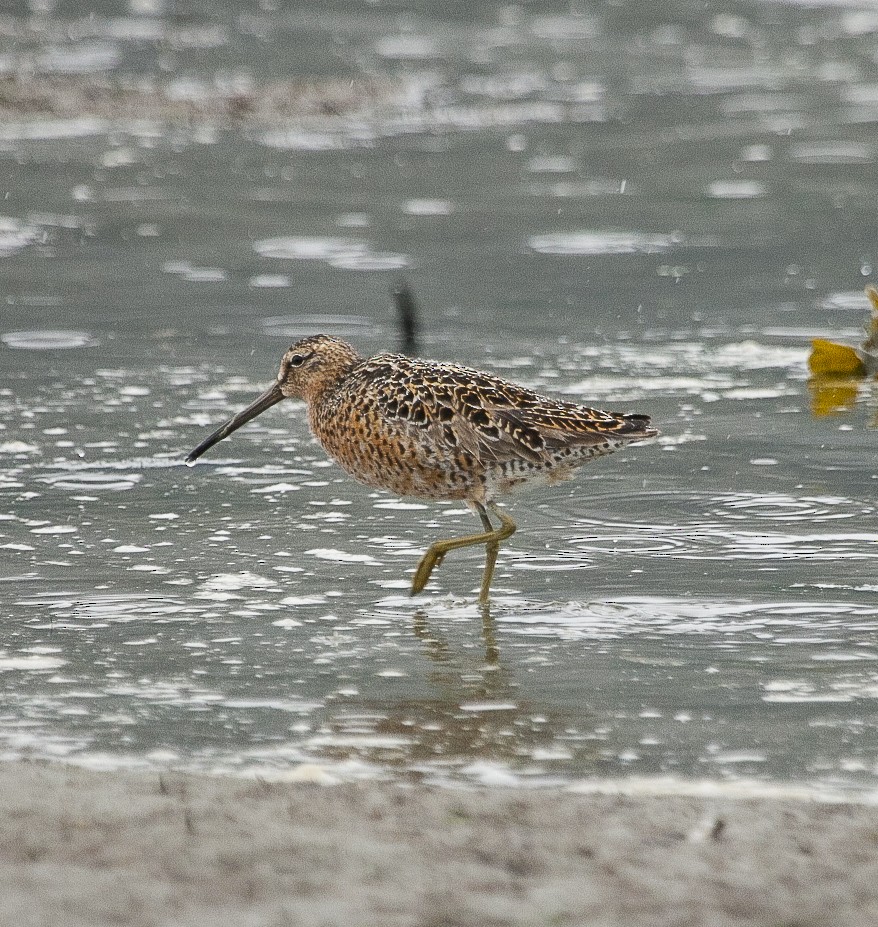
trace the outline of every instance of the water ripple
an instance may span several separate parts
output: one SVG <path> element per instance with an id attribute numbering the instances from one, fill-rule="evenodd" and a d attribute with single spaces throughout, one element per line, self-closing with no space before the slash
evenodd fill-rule
<path id="1" fill-rule="evenodd" d="M 504 625 L 517 626 L 521 633 L 568 637 L 572 634 L 593 639 L 607 640 L 647 634 L 658 636 L 677 636 L 711 634 L 740 639 L 755 648 L 763 647 L 768 641 L 788 636 L 793 628 L 800 632 L 816 632 L 821 640 L 829 642 L 854 619 L 861 634 L 878 631 L 878 607 L 845 602 L 817 601 L 759 601 L 631 596 L 618 598 L 605 602 L 571 602 L 547 606 L 543 603 L 530 606 L 511 597 L 503 602 L 499 619 Z M 801 633 L 799 638 L 804 644 L 806 635 Z M 759 638 L 749 636 L 758 631 Z"/>
<path id="2" fill-rule="evenodd" d="M 142 480 L 142 474 L 136 473 L 105 473 L 92 471 L 78 472 L 66 472 L 40 477 L 40 481 L 48 484 L 57 489 L 72 490 L 93 490 L 120 491 L 131 489 Z"/>
<path id="3" fill-rule="evenodd" d="M 366 242 L 356 239 L 325 237 L 280 237 L 258 241 L 253 244 L 253 249 L 262 257 L 290 260 L 327 260 L 334 258 L 363 254 L 368 250 L 369 246 Z"/>
<path id="4" fill-rule="evenodd" d="M 607 231 L 583 231 L 579 232 L 556 232 L 532 236 L 527 241 L 527 246 L 536 253 L 555 255 L 583 255 L 653 254 L 665 251 L 681 243 L 680 239 L 672 235 L 658 235 L 641 232 Z"/>
<path id="5" fill-rule="evenodd" d="M 299 338 L 308 335 L 329 332 L 342 336 L 371 336 L 377 334 L 377 328 L 372 320 L 365 316 L 355 315 L 327 315 L 289 315 L 266 317 L 262 321 L 266 334 L 287 338 Z"/>
<path id="6" fill-rule="evenodd" d="M 605 505 L 615 506 L 615 499 L 601 495 L 592 496 L 582 514 L 561 511 L 545 504 L 541 507 L 551 520 L 529 527 L 528 536 L 540 538 L 553 548 L 559 547 L 558 528 L 563 524 L 568 552 L 551 555 L 561 568 L 571 569 L 569 547 L 587 554 L 667 557 L 696 560 L 798 560 L 820 562 L 838 560 L 878 560 L 878 534 L 862 521 L 874 518 L 875 504 L 842 496 L 796 496 L 780 493 L 712 493 L 644 491 L 627 494 L 629 506 L 638 498 L 642 510 L 663 513 L 644 523 L 595 513 Z M 815 531 L 817 525 L 832 525 L 844 521 L 849 530 Z M 778 531 L 774 525 L 790 525 L 790 531 Z M 528 569 L 527 564 L 514 564 L 514 569 Z"/>
<path id="7" fill-rule="evenodd" d="M 99 342 L 94 336 L 87 332 L 67 330 L 36 330 L 32 331 L 16 331 L 0 334 L 0 340 L 12 348 L 27 350 L 54 350 L 71 349 L 96 346 Z"/>
<path id="8" fill-rule="evenodd" d="M 356 239 L 325 237 L 282 237 L 255 242 L 253 248 L 261 257 L 289 260 L 318 260 L 323 261 L 336 268 L 356 271 L 375 271 L 400 269 L 408 265 L 409 259 L 407 255 L 391 252 L 374 251 L 368 242 Z"/>
<path id="9" fill-rule="evenodd" d="M 744 521 L 754 518 L 762 518 L 774 521 L 803 522 L 811 523 L 856 518 L 876 513 L 874 506 L 843 497 L 829 496 L 806 496 L 798 497 L 777 493 L 737 493 L 716 497 L 716 501 L 721 503 L 721 507 L 712 509 L 712 513 L 721 517 Z"/>
<path id="10" fill-rule="evenodd" d="M 9 256 L 22 249 L 37 239 L 40 231 L 33 225 L 11 217 L 0 217 L 0 258 Z"/>

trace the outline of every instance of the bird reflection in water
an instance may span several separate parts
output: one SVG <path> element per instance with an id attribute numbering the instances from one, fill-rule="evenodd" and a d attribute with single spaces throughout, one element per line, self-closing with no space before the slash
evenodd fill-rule
<path id="1" fill-rule="evenodd" d="M 421 609 L 409 614 L 411 632 L 431 668 L 426 675 L 413 682 L 414 691 L 380 707 L 380 714 L 357 712 L 357 724 L 368 721 L 370 738 L 393 747 L 340 747 L 348 730 L 345 719 L 336 717 L 328 726 L 339 737 L 340 745 L 334 752 L 336 757 L 379 763 L 410 779 L 433 781 L 464 777 L 470 780 L 514 783 L 519 779 L 549 778 L 553 769 L 537 758 L 539 751 L 558 746 L 553 742 L 559 726 L 522 696 L 509 663 L 502 658 L 502 642 L 489 606 L 478 608 L 482 631 L 477 639 L 472 634 L 473 606 L 461 610 L 450 621 L 447 612 L 439 616 L 432 610 Z M 460 638 L 452 637 L 459 627 Z"/>

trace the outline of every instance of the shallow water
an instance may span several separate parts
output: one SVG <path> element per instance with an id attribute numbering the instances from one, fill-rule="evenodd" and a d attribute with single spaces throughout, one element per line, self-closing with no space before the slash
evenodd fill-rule
<path id="1" fill-rule="evenodd" d="M 423 6 L 333 4 L 331 13 L 202 11 L 184 29 L 157 4 L 137 3 L 129 17 L 77 19 L 75 10 L 0 20 L 0 73 L 28 62 L 37 80 L 68 73 L 158 73 L 189 100 L 230 74 L 253 85 L 298 75 L 387 81 L 387 97 L 355 111 L 258 120 L 96 118 L 23 114 L 0 127 L 0 170 L 6 181 L 0 229 L 0 594 L 4 623 L 0 662 L 2 756 L 56 757 L 86 763 L 286 774 L 312 763 L 332 774 L 508 784 L 564 783 L 604 776 L 802 784 L 824 791 L 873 791 L 878 783 L 878 537 L 875 448 L 878 395 L 873 382 L 809 385 L 805 361 L 811 336 L 858 340 L 877 253 L 875 11 L 773 4 L 649 6 L 448 7 L 443 20 Z M 586 466 L 578 480 L 512 502 L 520 530 L 501 552 L 490 611 L 475 606 L 482 553 L 452 553 L 423 597 L 407 598 L 411 572 L 431 539 L 472 531 L 473 517 L 459 505 L 426 505 L 362 488 L 325 460 L 292 402 L 268 413 L 187 469 L 184 454 L 269 382 L 289 341 L 320 329 L 348 337 L 366 353 L 398 343 L 390 289 L 404 274 L 422 306 L 422 353 L 488 368 L 555 395 L 652 414 L 664 437 Z"/>

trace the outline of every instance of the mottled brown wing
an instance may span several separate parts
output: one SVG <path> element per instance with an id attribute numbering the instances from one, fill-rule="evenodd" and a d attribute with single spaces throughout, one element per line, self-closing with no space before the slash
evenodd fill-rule
<path id="1" fill-rule="evenodd" d="M 362 373 L 368 379 L 383 415 L 427 432 L 432 442 L 439 442 L 446 448 L 465 451 L 487 464 L 523 459 L 538 462 L 561 447 L 599 445 L 609 438 L 627 440 L 654 435 L 647 416 L 610 413 L 544 397 L 534 391 L 480 371 L 455 365 L 421 361 L 397 355 L 380 355 L 365 363 Z"/>
<path id="2" fill-rule="evenodd" d="M 623 442 L 652 436 L 658 432 L 649 428 L 649 417 L 644 415 L 628 415 L 621 413 L 607 412 L 538 396 L 538 404 L 528 408 L 501 408 L 490 410 L 491 417 L 505 433 L 514 437 L 517 449 L 524 445 L 538 458 L 552 454 L 566 447 L 595 447 L 609 442 L 615 446 Z"/>

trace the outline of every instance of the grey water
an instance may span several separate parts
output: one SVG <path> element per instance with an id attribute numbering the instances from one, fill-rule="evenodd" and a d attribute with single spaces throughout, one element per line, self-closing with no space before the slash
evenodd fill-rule
<path id="1" fill-rule="evenodd" d="M 858 341 L 878 258 L 878 10 L 853 3 L 482 3 L 170 4 L 155 0 L 88 3 L 19 4 L 0 18 L 0 531 L 0 757 L 52 758 L 86 765 L 465 784 L 582 786 L 599 780 L 797 787 L 864 797 L 878 789 L 878 392 L 873 382 L 810 383 L 806 364 L 811 337 Z M 364 353 L 397 347 L 400 335 L 389 292 L 404 278 L 420 303 L 421 354 L 482 367 L 560 397 L 652 415 L 663 437 L 587 465 L 577 480 L 510 501 L 519 531 L 501 551 L 490 610 L 476 606 L 483 551 L 451 553 L 422 597 L 408 598 L 412 570 L 430 541 L 474 530 L 474 517 L 458 504 L 425 504 L 366 489 L 344 475 L 310 438 L 301 405 L 281 404 L 187 469 L 184 454 L 269 384 L 290 341 L 319 330 L 349 338 Z M 95 75 L 162 88 L 193 111 L 93 113 L 65 110 L 64 94 Z M 235 119 L 198 109 L 215 88 L 238 83 L 254 96 L 282 81 L 303 82 L 318 102 L 309 112 Z M 48 94 L 47 112 L 10 109 L 11 87 Z M 320 103 L 338 85 L 373 88 L 361 105 Z"/>

